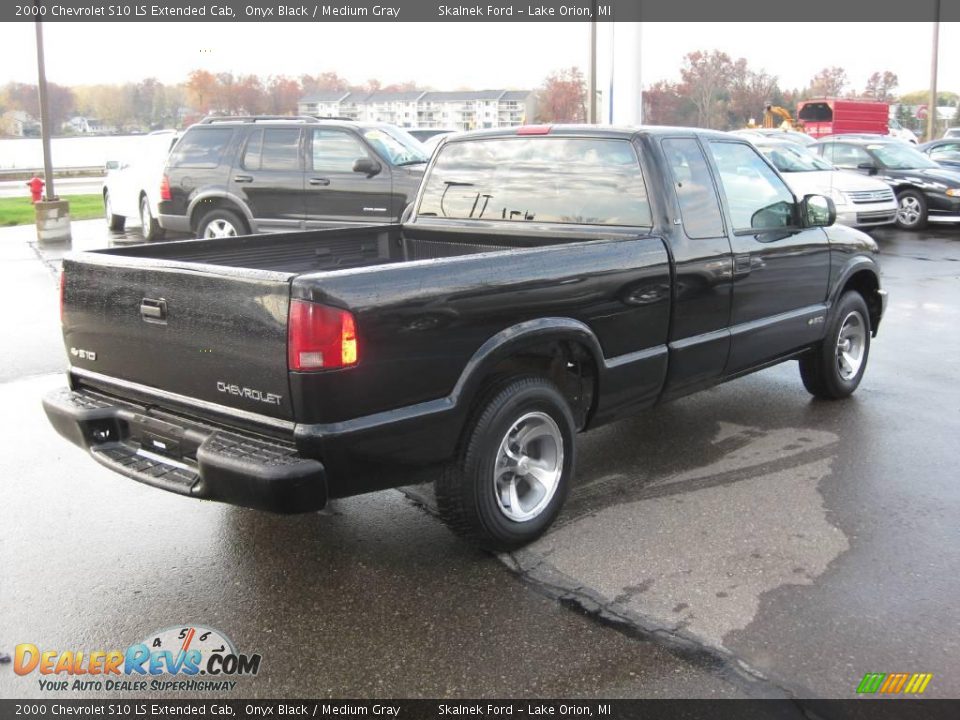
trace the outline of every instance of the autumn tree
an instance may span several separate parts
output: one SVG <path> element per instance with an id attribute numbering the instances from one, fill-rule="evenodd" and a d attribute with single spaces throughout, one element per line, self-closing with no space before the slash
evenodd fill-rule
<path id="1" fill-rule="evenodd" d="M 325 72 L 315 76 L 304 74 L 300 76 L 299 80 L 303 94 L 307 95 L 319 92 L 334 91 L 346 91 L 349 87 L 349 82 L 340 76 L 335 72 Z"/>
<path id="2" fill-rule="evenodd" d="M 551 123 L 586 122 L 586 112 L 587 89 L 583 75 L 579 68 L 572 67 L 550 74 L 537 92 L 538 100 L 538 117 L 540 121 Z"/>
<path id="3" fill-rule="evenodd" d="M 746 59 L 740 58 L 734 65 L 729 92 L 730 99 L 728 111 L 732 127 L 742 127 L 752 118 L 759 123 L 763 115 L 764 109 L 769 104 L 778 105 L 777 97 L 781 96 L 777 77 L 767 74 L 764 70 L 754 71 L 748 68 Z"/>
<path id="4" fill-rule="evenodd" d="M 6 85 L 3 91 L 5 110 L 18 110 L 26 113 L 38 121 L 40 116 L 38 89 L 36 85 L 12 82 Z M 48 82 L 47 89 L 49 119 L 54 132 L 58 132 L 63 124 L 69 119 L 74 110 L 75 104 L 73 89 Z"/>
<path id="5" fill-rule="evenodd" d="M 235 103 L 241 113 L 253 115 L 265 113 L 269 104 L 265 88 L 259 77 L 255 75 L 248 75 L 239 79 L 234 87 L 235 97 Z"/>
<path id="6" fill-rule="evenodd" d="M 657 125 L 676 125 L 681 126 L 691 124 L 696 113 L 696 109 L 691 101 L 682 85 L 665 81 L 659 81 L 643 92 L 643 123 Z"/>
<path id="7" fill-rule="evenodd" d="M 717 128 L 725 123 L 724 110 L 722 103 L 726 98 L 726 92 L 732 81 L 735 71 L 734 63 L 728 54 L 717 50 L 708 52 L 696 51 L 687 54 L 684 59 L 684 64 L 681 69 L 681 76 L 687 92 L 697 111 L 695 124 L 699 127 Z"/>
<path id="8" fill-rule="evenodd" d="M 266 91 L 266 99 L 267 111 L 272 114 L 292 114 L 296 112 L 298 103 L 301 96 L 301 87 L 297 80 L 282 76 L 272 76 L 267 80 Z"/>
<path id="9" fill-rule="evenodd" d="M 187 99 L 191 107 L 203 114 L 209 113 L 215 101 L 218 88 L 217 77 L 208 71 L 202 70 L 194 70 L 190 74 L 186 83 Z"/>
<path id="10" fill-rule="evenodd" d="M 898 76 L 890 71 L 884 71 L 883 73 L 875 72 L 869 76 L 864 92 L 864 96 L 881 102 L 889 102 L 894 99 L 893 90 L 899 86 Z"/>
<path id="11" fill-rule="evenodd" d="M 842 95 L 844 89 L 848 84 L 848 80 L 846 72 L 843 68 L 834 66 L 835 67 L 824 68 L 813 77 L 810 82 L 809 89 L 811 97 L 838 97 Z"/>

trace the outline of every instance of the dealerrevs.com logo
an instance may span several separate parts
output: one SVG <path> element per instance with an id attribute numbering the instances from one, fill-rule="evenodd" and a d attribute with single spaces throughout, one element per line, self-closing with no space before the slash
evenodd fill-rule
<path id="1" fill-rule="evenodd" d="M 37 673 L 40 691 L 232 691 L 237 683 L 237 677 L 258 675 L 261 663 L 261 654 L 239 654 L 228 637 L 219 631 L 207 627 L 186 625 L 167 628 L 150 634 L 140 642 L 130 645 L 126 649 L 62 650 L 45 649 L 31 643 L 18 644 L 15 649 L 14 670 L 20 677 Z"/>

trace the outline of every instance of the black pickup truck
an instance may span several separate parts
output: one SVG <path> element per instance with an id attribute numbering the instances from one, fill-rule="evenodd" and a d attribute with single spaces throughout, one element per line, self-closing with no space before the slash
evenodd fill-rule
<path id="1" fill-rule="evenodd" d="M 861 232 L 832 224 L 836 212 L 828 197 L 795 198 L 775 169 L 746 141 L 726 134 L 679 128 L 618 129 L 574 126 L 529 127 L 458 135 L 439 146 L 405 222 L 393 225 L 143 245 L 76 254 L 64 260 L 61 290 L 63 333 L 71 362 L 68 387 L 45 398 L 45 410 L 57 431 L 118 473 L 171 492 L 284 513 L 318 510 L 330 499 L 406 484 L 432 471 L 441 515 L 455 531 L 490 549 L 512 549 L 537 537 L 556 518 L 573 479 L 576 433 L 788 359 L 798 359 L 803 383 L 815 397 L 844 398 L 857 389 L 885 306 L 873 240 Z"/>

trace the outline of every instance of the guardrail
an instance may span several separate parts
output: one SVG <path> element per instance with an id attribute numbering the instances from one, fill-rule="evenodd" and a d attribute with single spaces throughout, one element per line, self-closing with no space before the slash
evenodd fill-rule
<path id="1" fill-rule="evenodd" d="M 104 166 L 95 166 L 75 167 L 54 169 L 54 180 L 58 179 L 76 177 L 102 177 L 106 175 L 106 171 Z M 28 180 L 35 176 L 43 177 L 44 173 L 44 168 L 16 168 L 12 169 L 0 169 L 0 181 Z"/>

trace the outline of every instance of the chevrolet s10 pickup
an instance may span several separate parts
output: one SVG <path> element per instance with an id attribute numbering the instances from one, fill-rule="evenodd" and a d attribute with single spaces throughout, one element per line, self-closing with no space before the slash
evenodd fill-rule
<path id="1" fill-rule="evenodd" d="M 557 516 L 573 481 L 577 433 L 787 360 L 798 360 L 802 383 L 815 397 L 837 399 L 851 395 L 861 381 L 885 306 L 874 240 L 859 231 L 833 224 L 836 211 L 829 197 L 795 197 L 773 166 L 749 142 L 731 135 L 695 129 L 526 126 L 452 136 L 437 147 L 415 199 L 398 224 L 131 246 L 74 254 L 64 259 L 61 283 L 62 332 L 71 364 L 67 387 L 44 398 L 45 411 L 56 430 L 109 468 L 139 482 L 179 494 L 282 513 L 316 511 L 331 499 L 409 484 L 412 478 L 433 477 L 440 514 L 454 531 L 489 550 L 509 550 L 534 540 Z"/>

